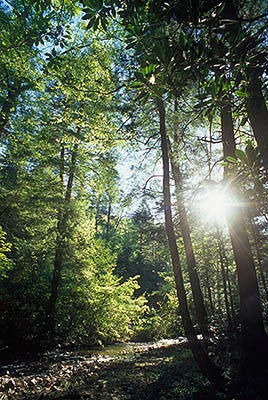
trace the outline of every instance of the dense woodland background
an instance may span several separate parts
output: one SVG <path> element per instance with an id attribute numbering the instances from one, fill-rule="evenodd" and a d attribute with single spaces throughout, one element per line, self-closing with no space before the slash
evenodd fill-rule
<path id="1" fill-rule="evenodd" d="M 0 350 L 4 360 L 10 360 L 20 351 L 34 352 L 57 343 L 90 346 L 129 340 L 140 341 L 186 335 L 194 357 L 205 377 L 219 390 L 246 399 L 264 399 L 267 392 L 267 307 L 268 301 L 267 190 L 268 164 L 267 51 L 268 7 L 266 1 L 213 0 L 201 1 L 86 0 L 82 1 L 2 0 L 0 8 L 0 276 Z"/>

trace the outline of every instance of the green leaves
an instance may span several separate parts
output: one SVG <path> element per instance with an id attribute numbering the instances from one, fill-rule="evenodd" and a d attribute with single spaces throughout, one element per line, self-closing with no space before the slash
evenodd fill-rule
<path id="1" fill-rule="evenodd" d="M 259 153 L 258 148 L 254 147 L 250 141 L 248 141 L 246 145 L 245 150 L 237 149 L 235 150 L 235 154 L 237 158 L 235 158 L 231 156 L 226 157 L 227 164 L 228 163 L 235 164 L 238 168 L 250 170 L 255 173 L 258 172 L 261 167 L 261 158 Z M 226 163 L 223 164 L 226 165 Z"/>
<path id="2" fill-rule="evenodd" d="M 248 93 L 246 92 L 244 92 L 240 89 L 238 89 L 234 94 L 238 97 L 244 99 L 248 97 Z"/>
<path id="3" fill-rule="evenodd" d="M 156 65 L 154 64 L 150 64 L 148 65 L 143 68 L 141 68 L 141 71 L 144 77 L 145 76 L 150 75 L 151 73 L 155 71 Z"/>
<path id="4" fill-rule="evenodd" d="M 134 89 L 139 89 L 143 87 L 143 83 L 138 81 L 133 81 L 135 82 L 131 82 L 128 86 L 129 88 Z"/>
<path id="5" fill-rule="evenodd" d="M 71 261 L 77 268 L 66 271 L 64 284 L 62 290 L 62 295 L 59 299 L 59 315 L 64 335 L 86 345 L 98 345 L 108 342 L 128 339 L 141 324 L 143 315 L 147 309 L 145 297 L 133 295 L 139 288 L 137 277 L 126 279 L 122 282 L 114 272 L 116 256 L 109 249 L 105 241 L 91 234 L 85 235 L 87 228 L 85 222 L 81 221 L 72 245 L 73 251 L 71 257 Z M 71 326 L 67 323 L 71 315 L 75 316 Z M 84 243 L 82 249 L 80 243 Z"/>
<path id="6" fill-rule="evenodd" d="M 241 151 L 243 150 L 236 149 L 235 152 L 235 153 L 237 157 L 243 164 L 247 164 L 247 157 L 245 153 L 246 152 Z"/>
<path id="7" fill-rule="evenodd" d="M 237 163 L 237 159 L 231 156 L 227 156 L 226 159 L 228 161 L 231 163 L 236 164 Z"/>
<path id="8" fill-rule="evenodd" d="M 248 143 L 245 150 L 245 155 L 247 159 L 249 165 L 252 166 L 254 162 L 255 162 L 257 158 L 258 152 L 257 148 L 254 148 L 250 142 L 248 142 Z"/>
<path id="9" fill-rule="evenodd" d="M 99 27 L 101 25 L 104 31 L 107 31 L 107 27 L 110 19 L 114 19 L 117 15 L 115 7 L 113 3 L 109 4 L 106 3 L 102 0 L 85 0 L 81 2 L 86 6 L 83 10 L 84 14 L 85 13 L 82 17 L 83 20 L 88 20 L 87 29 L 93 29 L 95 32 Z"/>
<path id="10" fill-rule="evenodd" d="M 187 43 L 187 39 L 185 34 L 182 30 L 179 35 L 179 40 L 178 40 L 180 48 L 182 49 L 186 47 Z"/>
<path id="11" fill-rule="evenodd" d="M 11 244 L 6 241 L 6 235 L 1 226 L 0 227 L 0 279 L 1 279 L 7 276 L 7 273 L 10 268 L 11 268 L 12 264 L 12 260 L 9 259 L 6 254 L 10 252 L 11 250 Z"/>
<path id="12" fill-rule="evenodd" d="M 144 105 L 145 105 L 148 100 L 150 96 L 150 94 L 145 92 L 143 92 L 136 98 L 136 102 L 137 101 L 141 100 L 141 104 Z"/>
<path id="13" fill-rule="evenodd" d="M 141 101 L 141 105 L 147 104 L 146 103 L 150 97 L 150 94 L 156 92 L 152 89 L 155 83 L 155 78 L 153 74 L 153 73 L 156 69 L 156 65 L 154 64 L 147 64 L 146 66 L 142 67 L 140 71 L 135 71 L 135 76 L 136 80 L 130 83 L 128 86 L 129 89 L 133 89 L 137 91 L 139 93 L 135 100 L 137 101 Z"/>
<path id="14" fill-rule="evenodd" d="M 252 166 L 253 168 L 257 166 L 260 167 L 260 162 L 259 164 L 260 159 L 258 149 L 254 147 L 253 146 L 250 141 L 248 141 L 246 146 L 245 151 L 238 149 L 235 152 L 238 159 L 241 163 L 242 164 L 251 168 Z"/>

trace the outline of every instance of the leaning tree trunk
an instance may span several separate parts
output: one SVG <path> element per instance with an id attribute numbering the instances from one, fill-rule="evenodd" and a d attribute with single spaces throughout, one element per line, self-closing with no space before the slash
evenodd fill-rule
<path id="1" fill-rule="evenodd" d="M 51 292 L 48 304 L 47 311 L 47 320 L 46 333 L 47 333 L 53 336 L 55 334 L 56 322 L 56 306 L 57 302 L 63 264 L 65 250 L 66 244 L 67 224 L 69 216 L 69 210 L 71 198 L 77 155 L 78 143 L 75 143 L 73 149 L 67 185 L 65 195 L 63 209 L 59 209 L 58 216 L 57 230 L 56 247 L 54 261 L 54 265 L 53 276 L 51 284 Z M 64 171 L 64 147 L 62 147 L 61 154 L 61 161 L 60 176 L 63 189 Z"/>
<path id="2" fill-rule="evenodd" d="M 178 112 L 177 100 L 176 98 L 174 109 L 174 117 L 173 148 L 169 140 L 168 140 L 172 173 L 175 185 L 176 204 L 179 216 L 180 231 L 182 235 L 184 246 L 188 271 L 193 297 L 198 324 L 204 340 L 208 337 L 208 317 L 203 295 L 201 289 L 199 277 L 197 271 L 197 266 L 193 247 L 190 233 L 190 229 L 184 200 L 182 175 L 180 170 L 178 153 L 179 151 L 178 124 L 176 113 Z"/>
<path id="3" fill-rule="evenodd" d="M 163 171 L 163 186 L 165 218 L 165 223 L 169 246 L 171 256 L 176 288 L 182 321 L 186 336 L 195 359 L 202 372 L 216 389 L 225 391 L 226 383 L 222 375 L 223 371 L 212 363 L 197 337 L 192 323 L 188 307 L 186 295 L 178 252 L 172 217 L 170 186 L 168 148 L 165 120 L 165 111 L 163 102 L 161 99 L 157 99 L 157 104 L 160 120 L 160 129 Z"/>
<path id="4" fill-rule="evenodd" d="M 182 178 L 178 163 L 175 163 L 175 161 L 171 156 L 170 160 L 171 162 L 172 174 L 174 179 L 175 185 L 175 192 L 176 196 L 177 204 L 176 204 L 179 216 L 180 222 L 180 230 L 182 235 L 186 257 L 187 266 L 188 270 L 193 297 L 196 313 L 197 321 L 204 339 L 208 336 L 208 318 L 203 296 L 200 285 L 199 277 L 197 272 L 197 268 L 196 261 L 191 238 L 190 231 L 186 209 L 185 208 L 183 195 L 182 190 Z"/>
<path id="5" fill-rule="evenodd" d="M 255 268 L 254 261 L 244 221 L 244 218 L 241 207 L 237 206 L 232 208 L 232 213 L 227 219 L 228 226 L 236 265 L 238 274 L 238 280 L 240 299 L 241 340 L 241 377 L 245 383 L 249 388 L 253 388 L 256 382 L 257 377 L 267 368 L 267 339 L 264 328 L 258 286 Z M 230 156 L 235 157 L 235 142 L 231 108 L 228 102 L 221 107 L 221 122 L 224 158 Z M 237 185 L 234 183 L 235 179 L 234 172 L 226 166 L 225 169 L 225 182 L 231 192 L 238 193 Z"/>

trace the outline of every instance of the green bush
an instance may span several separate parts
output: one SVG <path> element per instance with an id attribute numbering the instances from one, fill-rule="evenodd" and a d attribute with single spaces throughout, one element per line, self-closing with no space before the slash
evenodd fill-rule
<path id="1" fill-rule="evenodd" d="M 137 281 L 137 277 L 129 279 L 122 283 L 120 279 L 114 274 L 115 260 L 110 251 L 105 247 L 105 243 L 100 239 L 91 239 L 81 257 L 81 252 L 73 252 L 72 266 L 65 270 L 58 305 L 58 312 L 57 316 L 58 324 L 58 333 L 66 339 L 77 344 L 86 345 L 92 345 L 109 343 L 119 341 L 129 340 L 144 322 L 144 314 L 147 309 L 145 296 L 135 297 L 135 292 L 139 287 Z"/>
<path id="2" fill-rule="evenodd" d="M 7 272 L 12 266 L 12 260 L 9 259 L 6 254 L 7 253 L 11 251 L 11 244 L 6 241 L 6 235 L 1 226 L 0 227 L 0 279 L 5 277 L 7 276 Z"/>

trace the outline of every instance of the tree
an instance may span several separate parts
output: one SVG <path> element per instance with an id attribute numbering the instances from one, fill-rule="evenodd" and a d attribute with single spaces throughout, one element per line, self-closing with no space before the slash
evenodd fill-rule
<path id="1" fill-rule="evenodd" d="M 197 271 L 197 266 L 190 233 L 190 230 L 183 195 L 183 183 L 179 163 L 179 149 L 178 126 L 178 121 L 175 121 L 174 125 L 173 140 L 172 145 L 169 140 L 169 147 L 171 167 L 172 172 L 175 184 L 175 190 L 177 203 L 177 207 L 180 221 L 180 228 L 183 239 L 188 269 L 192 290 L 197 318 L 201 332 L 204 338 L 208 338 L 208 317 L 200 285 L 199 277 Z M 174 113 L 178 112 L 177 104 L 175 102 L 175 108 Z"/>
<path id="2" fill-rule="evenodd" d="M 235 261 L 237 266 L 240 297 L 240 307 L 241 329 L 242 346 L 241 375 L 242 379 L 249 383 L 253 377 L 260 376 L 265 369 L 265 362 L 262 358 L 266 347 L 267 338 L 264 328 L 257 280 L 254 262 L 242 212 L 237 205 L 233 213 L 228 219 L 228 224 Z M 224 157 L 235 157 L 235 145 L 233 129 L 232 116 L 229 107 L 223 107 L 221 111 L 221 120 L 223 144 Z M 231 187 L 237 194 L 237 189 L 231 181 L 235 179 L 227 168 L 225 175 L 226 182 L 230 191 Z"/>
<path id="3" fill-rule="evenodd" d="M 232 21 L 238 21 L 231 1 L 220 3 L 216 1 L 189 3 L 189 7 L 185 7 L 185 3 L 154 1 L 146 6 L 143 2 L 121 3 L 120 17 L 128 33 L 129 46 L 135 50 L 136 54 L 141 63 L 141 70 L 136 73 L 136 81 L 131 87 L 142 90 L 145 102 L 148 98 L 148 91 L 155 94 L 180 95 L 190 81 L 196 83 L 197 79 L 201 80 L 204 89 L 200 96 L 201 104 L 209 94 L 206 113 L 213 119 L 217 114 L 217 109 L 220 110 L 222 136 L 224 157 L 236 157 L 234 135 L 232 119 L 232 96 L 243 97 L 243 91 L 236 88 L 241 84 L 241 77 L 236 67 L 237 55 L 245 60 L 249 56 L 247 50 L 241 53 L 242 48 L 246 41 L 246 33 L 239 31 L 239 26 Z M 239 279 L 242 327 L 243 357 L 252 361 L 251 365 L 259 366 L 253 352 L 256 342 L 253 332 L 262 340 L 258 341 L 260 353 L 266 340 L 266 336 L 263 327 L 257 283 L 253 260 L 246 230 L 241 214 L 237 213 L 237 217 L 230 217 L 229 222 L 230 233 Z M 90 4 L 86 12 L 85 19 L 90 18 L 90 24 L 95 20 L 107 21 L 107 16 L 113 16 L 113 1 L 108 1 L 99 6 Z M 179 262 L 175 253 L 176 242 L 173 237 L 170 248 L 175 268 L 174 274 L 178 274 Z M 266 143 L 265 134 L 255 132 L 259 147 Z M 249 377 L 246 363 L 242 360 L 241 377 Z M 230 63 L 226 65 L 224 57 L 227 47 L 231 55 Z M 159 102 L 160 117 L 163 131 L 164 112 Z M 166 218 L 171 204 L 167 194 L 166 195 Z M 265 110 L 262 105 L 263 116 L 261 123 L 264 127 L 265 115 Z M 252 319 L 251 309 L 256 308 L 253 313 L 257 319 Z M 257 390 L 254 382 L 249 390 Z M 263 363 L 258 371 L 266 370 Z M 232 76 L 235 81 L 231 83 L 228 76 Z M 164 154 L 166 169 L 168 164 L 167 158 Z M 164 186 L 164 193 L 168 192 L 168 188 Z M 251 93 L 247 106 L 253 97 Z M 260 97 L 260 84 L 257 88 Z M 172 229 L 171 230 L 168 234 L 172 238 Z M 165 225 L 171 225 L 171 216 L 169 222 Z M 240 44 L 239 53 L 236 47 Z M 260 68 L 256 76 L 262 72 Z M 249 308 L 244 306 L 250 302 Z M 152 85 L 157 82 L 156 88 Z M 244 10 L 240 9 L 242 15 Z M 162 91 L 156 90 L 160 87 Z"/>
<path id="4" fill-rule="evenodd" d="M 130 277 L 139 276 L 138 281 L 140 285 L 139 293 L 146 295 L 149 305 L 156 307 L 159 300 L 159 295 L 158 293 L 160 285 L 163 284 L 163 279 L 160 275 L 168 271 L 169 261 L 169 256 L 165 238 L 165 232 L 163 224 L 155 221 L 148 205 L 142 204 L 132 216 L 124 221 L 125 223 L 117 233 L 119 236 L 117 266 L 116 272 L 125 279 Z"/>
<path id="5" fill-rule="evenodd" d="M 140 328 L 145 301 L 137 295 L 144 292 L 156 314 L 161 308 L 151 296 L 164 278 L 151 272 L 153 268 L 166 274 L 170 261 L 163 233 L 163 223 L 151 219 L 151 212 L 140 209 L 125 217 L 115 216 L 120 191 L 116 162 L 121 144 L 134 137 L 146 152 L 146 162 L 151 151 L 163 160 L 163 198 L 159 199 L 157 191 L 147 190 L 151 176 L 141 192 L 156 198 L 155 203 L 163 205 L 168 242 L 183 325 L 195 358 L 204 374 L 216 388 L 235 396 L 265 396 L 266 376 L 265 352 L 266 342 L 259 292 L 250 240 L 247 231 L 252 220 L 257 231 L 251 238 L 261 267 L 261 278 L 266 288 L 264 259 L 266 230 L 267 213 L 266 162 L 267 144 L 265 92 L 266 41 L 260 42 L 257 37 L 264 35 L 267 18 L 266 6 L 261 0 L 255 5 L 228 0 L 194 1 L 98 1 L 85 0 L 83 19 L 67 28 L 67 21 L 72 19 L 75 8 L 70 1 L 48 3 L 21 1 L 1 5 L 2 43 L 0 50 L 4 54 L 0 68 L 2 113 L 0 117 L 1 155 L 0 196 L 4 206 L 0 216 L 7 242 L 12 244 L 11 251 L 5 255 L 5 277 L 0 287 L 6 309 L 1 318 L 5 338 L 13 331 L 17 341 L 21 330 L 27 336 L 37 337 L 43 327 L 43 318 L 46 313 L 49 329 L 62 337 L 94 343 L 131 337 L 131 323 Z M 186 203 L 183 190 L 184 184 L 189 184 L 194 202 L 206 187 L 219 186 L 227 188 L 245 204 L 250 204 L 251 215 L 246 215 L 236 203 L 232 207 L 236 212 L 227 216 L 230 239 L 213 225 L 201 230 L 198 220 Z M 214 345 L 216 335 L 208 344 L 208 350 L 197 338 L 193 323 L 199 322 L 203 336 L 207 335 L 207 314 L 205 303 L 210 305 L 211 332 L 217 328 L 221 338 L 227 332 L 225 319 L 237 321 L 237 294 L 240 298 L 240 317 L 242 346 L 240 371 L 237 375 L 231 363 L 231 351 L 224 361 L 217 359 Z M 174 100 L 185 124 L 181 132 L 174 126 Z M 222 374 L 231 368 L 234 377 L 228 389 Z M 177 191 L 177 213 L 172 216 L 172 204 Z M 121 23 L 119 35 L 115 23 L 109 25 L 111 19 Z M 129 311 L 131 318 L 122 315 L 123 307 Z M 257 98 L 258 110 L 254 109 L 253 96 Z M 170 181 L 172 177 L 175 185 L 173 194 Z M 230 345 L 237 342 L 230 334 Z M 220 361 L 221 370 L 214 364 Z M 222 141 L 223 153 L 218 149 Z M 181 252 L 184 244 L 186 257 Z M 160 129 L 155 122 L 160 119 Z"/>
<path id="6" fill-rule="evenodd" d="M 43 62 L 40 47 L 44 46 L 45 40 L 54 40 L 54 46 L 66 41 L 65 32 L 62 32 L 67 21 L 73 14 L 76 7 L 69 2 L 65 2 L 62 6 L 59 2 L 50 2 L 21 0 L 17 1 L 2 2 L 0 10 L 1 36 L 1 44 L 0 51 L 1 57 L 0 74 L 1 78 L 0 95 L 1 110 L 0 113 L 0 139 L 2 138 L 8 123 L 10 115 L 15 108 L 17 101 L 21 94 L 29 90 L 36 90 L 41 83 Z"/>
<path id="7" fill-rule="evenodd" d="M 78 149 L 78 143 L 75 142 L 72 150 L 71 159 L 66 189 L 64 194 L 64 164 L 65 164 L 64 153 L 64 146 L 62 146 L 61 155 L 61 161 L 60 176 L 62 188 L 64 196 L 64 203 L 62 209 L 59 209 L 58 213 L 56 245 L 54 263 L 53 277 L 51 285 L 51 292 L 48 304 L 47 311 L 48 326 L 47 327 L 49 333 L 55 334 L 56 321 L 55 319 L 57 299 L 63 265 L 63 259 L 65 250 L 65 244 L 67 240 L 67 226 L 70 210 L 70 205 L 73 187 L 75 170 L 76 166 Z"/>
<path id="8" fill-rule="evenodd" d="M 169 177 L 169 168 L 168 147 L 165 123 L 165 113 L 163 101 L 157 98 L 157 104 L 159 112 L 160 126 L 161 144 L 163 164 L 163 191 L 164 199 L 165 221 L 166 228 L 172 261 L 178 299 L 185 333 L 194 356 L 202 372 L 210 381 L 215 388 L 221 388 L 223 391 L 226 386 L 226 383 L 219 368 L 212 364 L 207 354 L 198 340 L 192 324 L 188 308 L 186 295 L 178 252 L 173 225 L 171 207 L 171 203 Z"/>
<path id="9" fill-rule="evenodd" d="M 12 330 L 16 333 L 13 340 L 18 342 L 19 331 L 24 331 L 22 325 L 28 317 L 30 321 L 21 340 L 25 340 L 26 336 L 38 336 L 44 329 L 43 325 L 44 314 L 47 314 L 47 325 L 44 330 L 54 331 L 58 320 L 57 301 L 63 303 L 59 298 L 61 277 L 68 267 L 75 268 L 67 262 L 67 254 L 70 248 L 78 218 L 75 210 L 80 202 L 86 209 L 86 201 L 89 209 L 94 206 L 94 196 L 90 196 L 99 190 L 112 198 L 116 179 L 112 150 L 115 130 L 111 120 L 112 100 L 112 89 L 115 82 L 111 66 L 111 49 L 104 54 L 102 46 L 85 33 L 79 47 L 70 47 L 66 53 L 50 66 L 50 74 L 43 82 L 45 90 L 30 95 L 24 94 L 24 102 L 18 102 L 17 114 L 9 116 L 10 132 L 3 139 L 2 149 L 6 158 L 7 172 L 15 171 L 15 177 L 13 186 L 11 178 L 5 181 L 1 194 L 5 202 L 2 220 L 8 231 L 8 236 L 12 239 L 13 249 L 14 268 L 7 277 L 6 288 L 13 288 L 13 292 L 2 288 L 5 305 L 11 303 L 2 322 L 6 326 L 3 333 L 7 338 Z M 126 303 L 137 302 L 137 313 L 139 300 L 131 298 L 138 285 L 134 282 L 127 282 L 122 289 L 116 277 L 108 274 L 107 276 L 118 292 L 112 291 L 111 299 L 114 301 L 119 292 L 122 300 L 126 293 Z M 24 269 L 25 273 L 19 288 L 17 278 Z M 89 68 L 83 75 L 78 73 L 83 64 Z M 133 322 L 134 317 L 130 320 L 125 319 L 124 330 Z M 103 190 L 101 186 L 105 181 L 108 187 Z M 110 172 L 114 174 L 114 181 L 109 176 Z M 20 305 L 15 312 L 16 300 Z M 99 100 L 105 92 L 104 99 Z"/>
<path id="10" fill-rule="evenodd" d="M 0 268 L 1 274 L 0 276 L 1 278 L 6 277 L 7 271 L 11 268 L 12 264 L 12 263 L 8 258 L 6 254 L 11 251 L 11 244 L 6 241 L 6 235 L 1 226 L 0 228 Z"/>

